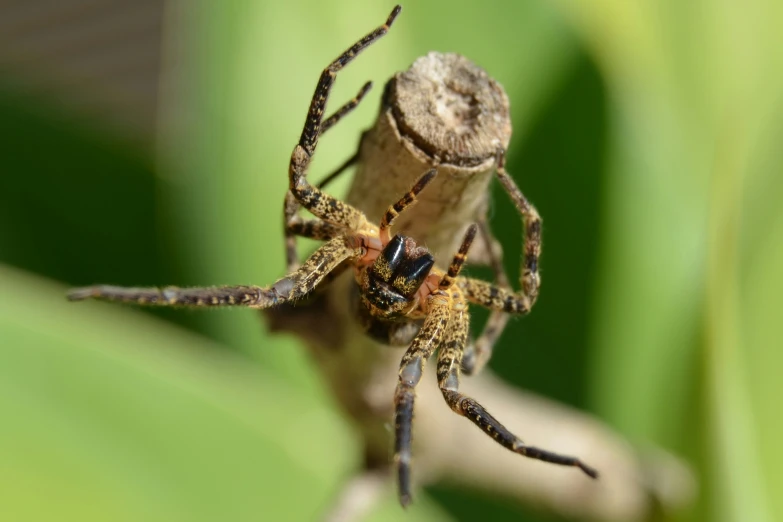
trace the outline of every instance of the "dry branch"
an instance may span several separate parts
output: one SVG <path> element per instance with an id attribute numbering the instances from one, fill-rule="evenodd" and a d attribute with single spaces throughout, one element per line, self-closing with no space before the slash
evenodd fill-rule
<path id="1" fill-rule="evenodd" d="M 685 465 L 662 453 L 646 459 L 611 429 L 584 413 L 505 385 L 485 369 L 479 376 L 464 379 L 463 391 L 481 400 L 510 429 L 530 443 L 580 456 L 601 471 L 601 479 L 594 482 L 571 470 L 521 459 L 488 440 L 485 434 L 451 412 L 438 392 L 433 372 L 428 372 L 417 393 L 414 447 L 414 477 L 420 485 L 445 480 L 500 493 L 569 517 L 621 521 L 647 520 L 658 509 L 678 508 L 693 495 L 693 481 Z M 416 61 L 410 69 L 395 76 L 386 86 L 378 122 L 362 136 L 358 169 L 347 200 L 377 222 L 391 201 L 408 189 L 421 174 L 436 164 L 440 173 L 414 208 L 402 214 L 394 230 L 411 236 L 431 250 L 442 267 L 456 249 L 466 228 L 486 215 L 489 182 L 493 176 L 496 149 L 508 146 L 511 134 L 508 99 L 501 86 L 471 62 L 458 55 L 432 53 Z M 378 482 L 390 465 L 392 401 L 402 351 L 373 343 L 354 324 L 355 285 L 349 274 L 299 306 L 266 311 L 272 330 L 295 332 L 307 345 L 340 403 L 364 439 L 368 482 L 358 478 L 351 482 L 332 516 L 342 519 L 349 513 L 366 511 L 365 499 L 352 498 L 369 489 L 376 495 Z M 479 241 L 471 252 L 472 263 L 489 260 Z"/>

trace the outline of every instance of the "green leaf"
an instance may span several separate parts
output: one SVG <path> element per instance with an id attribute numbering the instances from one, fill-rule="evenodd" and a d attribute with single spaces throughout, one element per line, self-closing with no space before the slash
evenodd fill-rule
<path id="1" fill-rule="evenodd" d="M 0 264 L 0 414 L 4 424 L 0 432 L 0 500 L 5 517 L 15 520 L 311 520 L 324 510 L 349 472 L 359 465 L 357 443 L 340 418 L 324 402 L 303 393 L 249 361 L 205 339 L 138 312 L 100 303 L 66 303 L 63 288 Z M 444 518 L 423 499 L 421 509 L 407 515 L 427 520 Z M 389 504 L 378 516 L 393 518 L 403 510 Z"/>
<path id="2" fill-rule="evenodd" d="M 783 514 L 778 492 L 781 487 L 781 452 L 772 440 L 780 440 L 779 387 L 773 368 L 780 368 L 780 309 L 775 300 L 781 286 L 781 193 L 779 139 L 783 121 L 783 41 L 778 27 L 783 13 L 780 3 L 757 0 L 741 4 L 706 2 L 622 2 L 582 0 L 558 3 L 601 68 L 613 97 L 608 193 L 603 225 L 604 251 L 597 293 L 593 344 L 598 355 L 593 368 L 594 401 L 601 414 L 637 439 L 650 439 L 672 446 L 699 448 L 694 456 L 703 458 L 702 512 L 716 515 L 709 520 L 779 520 Z"/>

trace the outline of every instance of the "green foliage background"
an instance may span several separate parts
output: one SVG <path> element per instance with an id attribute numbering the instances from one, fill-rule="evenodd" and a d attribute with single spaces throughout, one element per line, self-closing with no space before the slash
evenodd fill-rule
<path id="1" fill-rule="evenodd" d="M 77 120 L 40 98 L 0 88 L 0 516 L 10 520 L 308 520 L 322 509 L 360 458 L 358 441 L 323 390 L 317 371 L 293 339 L 267 336 L 254 312 L 239 311 L 153 313 L 90 303 L 75 305 L 63 302 L 65 286 L 97 282 L 180 285 L 269 282 L 282 275 L 281 207 L 287 163 L 319 71 L 342 49 L 383 20 L 392 4 L 376 3 L 237 0 L 172 4 L 166 34 L 169 50 L 184 49 L 185 61 L 164 71 L 163 127 L 157 159 L 102 131 L 99 123 Z M 317 177 L 352 152 L 361 129 L 372 123 L 382 81 L 430 50 L 462 52 L 504 84 L 511 98 L 515 132 L 509 168 L 545 218 L 544 288 L 534 314 L 510 326 L 491 366 L 508 381 L 592 411 L 640 445 L 657 444 L 679 453 L 693 465 L 701 485 L 697 505 L 676 520 L 771 521 L 783 519 L 783 423 L 781 416 L 783 253 L 783 3 L 767 2 L 562 0 L 475 2 L 420 1 L 408 3 L 390 35 L 340 75 L 335 99 L 348 99 L 368 77 L 377 81 L 373 98 L 324 140 L 312 176 Z M 543 514 L 445 486 L 434 488 L 404 515 L 391 498 L 372 520 L 549 520 Z M 492 224 L 505 246 L 512 274 L 519 251 L 518 219 L 499 192 Z"/>

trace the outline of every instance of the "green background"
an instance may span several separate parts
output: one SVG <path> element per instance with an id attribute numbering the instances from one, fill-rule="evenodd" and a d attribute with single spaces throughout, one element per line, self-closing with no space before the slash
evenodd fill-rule
<path id="1" fill-rule="evenodd" d="M 166 50 L 184 49 L 182 66 L 164 70 L 163 122 L 155 156 L 40 98 L 0 84 L 0 508 L 2 520 L 308 520 L 319 514 L 360 459 L 359 443 L 328 396 L 311 361 L 293 338 L 268 336 L 253 311 L 141 311 L 95 303 L 67 304 L 63 297 L 66 286 L 95 283 L 197 285 L 271 282 L 283 273 L 281 218 L 287 163 L 319 71 L 344 48 L 385 18 L 391 3 L 238 1 L 181 3 L 165 21 Z M 359 131 L 372 123 L 383 81 L 430 50 L 455 51 L 470 57 L 504 85 L 511 99 L 514 133 L 508 168 L 544 217 L 543 291 L 532 316 L 509 326 L 490 365 L 510 382 L 593 412 L 641 446 L 655 443 L 689 460 L 701 485 L 697 503 L 674 520 L 768 521 L 783 520 L 783 424 L 779 405 L 783 364 L 783 147 L 783 4 L 773 2 L 559 0 L 476 2 L 410 1 L 390 34 L 340 76 L 334 99 L 347 100 L 368 77 L 377 84 L 359 111 L 324 138 L 312 172 L 316 179 L 354 151 Z M 553 520 L 522 506 L 439 485 L 403 514 L 391 496 L 372 520 Z M 496 188 L 492 225 L 504 246 L 511 275 L 518 275 L 519 218 Z"/>

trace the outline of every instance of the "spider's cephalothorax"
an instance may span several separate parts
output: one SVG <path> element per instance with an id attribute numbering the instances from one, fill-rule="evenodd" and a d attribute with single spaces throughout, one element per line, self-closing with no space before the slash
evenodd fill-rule
<path id="1" fill-rule="evenodd" d="M 419 304 L 419 292 L 435 262 L 434 257 L 425 249 L 416 245 L 412 239 L 401 235 L 395 235 L 372 264 L 360 271 L 357 278 L 361 291 L 361 300 L 373 316 L 389 319 L 410 317 Z"/>
<path id="2" fill-rule="evenodd" d="M 230 286 L 199 288 L 130 288 L 104 285 L 75 289 L 68 293 L 69 300 L 98 299 L 144 305 L 208 307 L 213 306 L 240 306 L 263 309 L 294 303 L 331 279 L 341 269 L 353 265 L 367 332 L 391 341 L 404 339 L 409 345 L 401 362 L 395 396 L 395 462 L 401 504 L 411 501 L 410 476 L 412 429 L 415 393 L 426 363 L 437 350 L 437 380 L 444 398 L 453 411 L 473 422 L 495 441 L 515 453 L 543 461 L 578 468 L 593 478 L 598 473 L 577 458 L 564 456 L 526 445 L 488 413 L 477 401 L 459 392 L 460 373 L 477 373 L 486 362 L 508 314 L 527 314 L 537 297 L 540 283 L 538 268 L 541 240 L 541 219 L 505 169 L 505 150 L 497 151 L 497 177 L 521 215 L 525 228 L 520 290 L 459 275 L 479 227 L 471 225 L 446 271 L 434 266 L 433 256 L 410 238 L 389 234 L 393 223 L 437 175 L 435 168 L 422 175 L 409 191 L 388 208 L 379 226 L 370 223 L 361 211 L 333 197 L 307 182 L 306 174 L 320 136 L 358 105 L 371 86 L 368 82 L 355 97 L 326 119 L 323 113 L 337 73 L 363 50 L 386 33 L 401 10 L 397 5 L 384 24 L 365 36 L 324 69 L 318 82 L 298 144 L 294 147 L 289 166 L 289 186 L 284 205 L 285 229 L 289 274 L 270 286 Z M 470 342 L 468 303 L 490 308 L 493 312 L 483 332 L 475 342 Z M 295 236 L 327 241 L 302 264 L 298 263 Z M 303 219 L 297 211 L 304 206 L 316 219 Z"/>

